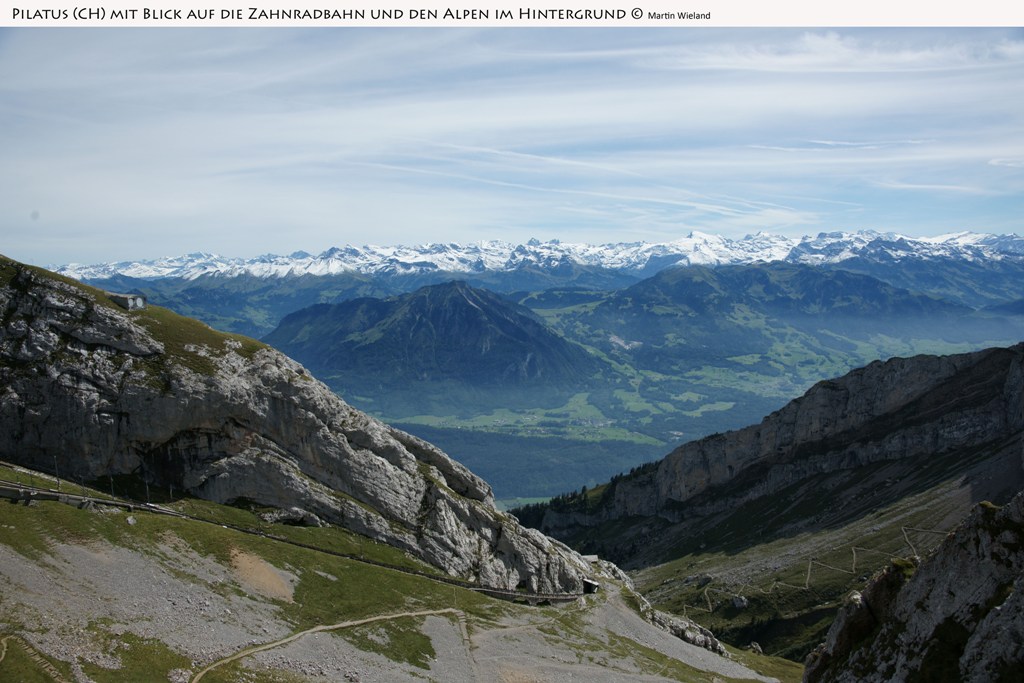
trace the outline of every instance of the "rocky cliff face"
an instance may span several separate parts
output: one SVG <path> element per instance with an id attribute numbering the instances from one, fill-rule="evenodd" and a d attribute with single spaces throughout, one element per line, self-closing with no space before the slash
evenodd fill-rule
<path id="1" fill-rule="evenodd" d="M 831 682 L 948 681 L 995 682 L 1019 681 L 1024 665 L 1024 491 L 1001 509 L 984 503 L 909 576 L 913 565 L 895 565 L 873 579 L 863 592 L 854 593 L 833 624 L 824 643 L 808 657 L 804 681 L 808 683 Z"/>
<path id="2" fill-rule="evenodd" d="M 541 528 L 558 534 L 629 517 L 653 518 L 672 523 L 729 510 L 745 502 L 771 494 L 816 474 L 851 470 L 884 461 L 913 461 L 962 452 L 1018 437 L 1024 429 L 1024 344 L 1010 348 L 947 356 L 921 356 L 876 362 L 837 379 L 818 383 L 803 396 L 751 427 L 691 442 L 673 451 L 663 460 L 609 486 L 600 504 L 584 511 L 549 509 Z"/>
<path id="3" fill-rule="evenodd" d="M 587 565 L 574 553 L 497 511 L 488 485 L 433 446 L 375 420 L 348 405 L 291 359 L 250 339 L 220 334 L 194 321 L 155 307 L 131 312 L 120 310 L 98 291 L 5 259 L 0 260 L 0 458 L 70 478 L 92 481 L 112 475 L 134 475 L 156 487 L 177 489 L 218 502 L 245 500 L 281 508 L 293 508 L 397 546 L 453 574 L 491 586 L 555 592 L 580 590 Z"/>

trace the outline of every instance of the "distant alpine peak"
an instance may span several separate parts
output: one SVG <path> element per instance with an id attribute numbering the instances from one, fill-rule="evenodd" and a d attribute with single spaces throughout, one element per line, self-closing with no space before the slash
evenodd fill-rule
<path id="1" fill-rule="evenodd" d="M 427 243 L 415 246 L 335 246 L 317 255 L 300 250 L 286 256 L 269 254 L 249 259 L 225 257 L 203 252 L 151 260 L 115 262 L 91 265 L 71 264 L 51 268 L 64 275 L 83 280 L 97 280 L 117 276 L 145 279 L 179 278 L 194 279 L 204 275 L 274 277 L 352 273 L 384 275 L 421 274 L 427 272 L 475 273 L 577 265 L 647 273 L 675 265 L 730 265 L 763 262 L 786 262 L 816 265 L 836 263 L 855 258 L 890 261 L 903 259 L 1024 260 L 1024 238 L 1015 234 L 997 235 L 964 231 L 929 237 L 909 237 L 895 233 L 864 230 L 855 232 L 821 232 L 816 235 L 796 238 L 762 232 L 735 238 L 696 231 L 674 240 L 660 243 L 624 242 L 597 245 L 533 239 L 521 244 L 495 240 L 466 244 L 448 243 Z"/>

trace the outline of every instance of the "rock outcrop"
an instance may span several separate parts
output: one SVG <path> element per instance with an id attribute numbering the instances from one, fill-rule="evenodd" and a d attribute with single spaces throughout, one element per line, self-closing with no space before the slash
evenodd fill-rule
<path id="1" fill-rule="evenodd" d="M 981 683 L 1019 681 L 1024 667 L 1024 491 L 1000 509 L 985 502 L 914 571 L 910 562 L 897 563 L 876 576 L 861 593 L 854 595 L 840 611 L 824 642 L 808 657 L 804 679 L 805 683 L 886 683 L 892 681 L 960 681 Z"/>
<path id="2" fill-rule="evenodd" d="M 551 508 L 546 512 L 541 528 L 549 533 L 572 536 L 573 531 L 623 519 L 657 519 L 661 523 L 674 523 L 733 509 L 745 502 L 767 496 L 815 475 L 865 467 L 879 462 L 928 460 L 1018 438 L 1024 430 L 1024 343 L 1011 347 L 947 356 L 921 356 L 877 361 L 837 379 L 821 382 L 756 425 L 684 444 L 657 463 L 611 482 L 600 503 L 584 510 Z"/>
<path id="3" fill-rule="evenodd" d="M 549 592 L 579 592 L 588 566 L 578 555 L 495 509 L 490 486 L 434 446 L 384 424 L 351 407 L 291 359 L 251 339 L 218 333 L 195 321 L 156 307 L 128 313 L 111 304 L 101 291 L 3 258 L 0 262 L 0 458 L 87 483 L 125 474 L 167 491 L 168 487 L 217 502 L 246 501 L 287 510 L 292 518 L 324 520 L 399 547 L 454 575 L 494 587 Z"/>
<path id="4" fill-rule="evenodd" d="M 638 592 L 632 578 L 613 563 L 603 560 L 598 560 L 593 563 L 600 575 L 608 578 L 622 585 L 632 599 L 636 601 L 639 614 L 648 622 L 669 633 L 683 641 L 725 657 L 730 657 L 724 645 L 717 639 L 711 631 L 701 626 L 688 618 L 654 609 L 648 600 Z"/>

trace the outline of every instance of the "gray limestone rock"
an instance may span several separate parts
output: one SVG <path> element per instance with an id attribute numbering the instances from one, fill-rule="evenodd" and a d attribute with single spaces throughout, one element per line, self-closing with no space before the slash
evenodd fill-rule
<path id="1" fill-rule="evenodd" d="M 539 533 L 523 529 L 514 518 L 495 509 L 489 485 L 436 447 L 382 423 L 351 407 L 291 359 L 253 340 L 225 335 L 156 307 L 129 312 L 112 305 L 101 292 L 5 259 L 0 260 L 0 458 L 88 482 L 128 474 L 166 491 L 169 487 L 217 502 L 248 501 L 285 510 L 298 508 L 302 519 L 336 524 L 402 548 L 454 575 L 494 587 L 552 592 L 581 592 L 588 566 L 578 555 Z"/>
<path id="2" fill-rule="evenodd" d="M 817 474 L 849 470 L 874 463 L 936 457 L 1019 435 L 1024 429 L 1024 343 L 1013 347 L 946 356 L 920 356 L 877 361 L 834 380 L 820 382 L 800 397 L 765 418 L 760 424 L 683 444 L 654 466 L 618 480 L 600 507 L 585 511 L 548 509 L 541 528 L 555 534 L 633 517 L 677 522 L 687 517 L 712 515 L 774 493 Z"/>
<path id="3" fill-rule="evenodd" d="M 916 569 L 896 563 L 873 579 L 862 593 L 850 600 L 840 611 L 824 642 L 808 657 L 804 679 L 808 683 L 831 682 L 881 682 L 918 680 L 1017 681 L 1024 666 L 1024 535 L 1024 491 L 1001 509 L 984 503 Z"/>

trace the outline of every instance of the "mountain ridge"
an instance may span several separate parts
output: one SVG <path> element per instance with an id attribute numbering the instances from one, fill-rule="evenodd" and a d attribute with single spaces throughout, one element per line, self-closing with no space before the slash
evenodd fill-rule
<path id="1" fill-rule="evenodd" d="M 692 347 L 706 335 L 701 328 L 709 326 L 736 330 L 729 339 L 704 346 L 720 357 L 755 352 L 736 343 L 751 336 L 739 332 L 746 327 L 755 332 L 754 318 L 764 318 L 770 332 L 789 325 L 808 335 L 865 338 L 869 331 L 896 336 L 932 337 L 936 328 L 974 313 L 971 308 L 892 286 L 872 276 L 840 270 L 825 270 L 809 265 L 778 262 L 719 266 L 671 267 L 626 288 L 613 292 L 593 308 L 567 316 L 571 326 L 596 327 L 613 331 L 618 337 L 642 339 L 647 347 L 657 347 L 659 356 L 665 355 L 665 346 L 675 346 L 694 333 Z M 591 345 L 610 351 L 611 346 L 596 339 L 587 339 Z M 987 327 L 980 318 L 970 328 Z M 726 353 L 725 347 L 736 344 L 737 348 Z"/>
<path id="2" fill-rule="evenodd" d="M 382 299 L 365 297 L 333 304 L 320 304 L 291 313 L 263 340 L 303 363 L 341 395 L 356 397 L 392 420 L 400 416 L 466 414 L 468 410 L 509 409 L 523 405 L 555 407 L 591 384 L 603 365 L 582 347 L 556 333 L 529 309 L 485 289 L 474 288 L 462 281 L 453 281 Z"/>
<path id="3" fill-rule="evenodd" d="M 664 525 L 687 523 L 694 515 L 705 516 L 779 490 L 815 473 L 857 468 L 891 460 L 909 460 L 978 447 L 1024 434 L 1024 342 L 1015 346 L 947 356 L 922 356 L 876 361 L 839 378 L 818 382 L 802 396 L 764 418 L 760 424 L 686 443 L 658 461 L 612 483 L 601 494 L 601 500 L 584 512 L 570 508 L 563 514 L 551 508 L 540 527 L 557 537 L 572 538 L 566 530 L 643 518 L 656 518 Z M 716 490 L 718 502 L 709 507 L 692 506 Z M 603 553 L 615 558 L 614 542 L 602 548 Z M 725 489 L 740 481 L 739 489 L 724 497 Z M 616 533 L 626 538 L 622 527 Z"/>
<path id="4" fill-rule="evenodd" d="M 955 344 L 978 348 L 1013 342 L 1024 328 L 1020 322 L 897 288 L 868 275 L 785 262 L 746 265 L 669 267 L 627 288 L 611 292 L 557 289 L 505 298 L 461 280 L 383 299 L 362 297 L 339 303 L 317 305 L 290 314 L 274 332 L 262 338 L 302 362 L 343 396 L 393 422 L 439 426 L 500 429 L 509 441 L 518 433 L 506 420 L 517 420 L 519 435 L 572 435 L 589 440 L 628 439 L 635 444 L 620 443 L 621 472 L 656 455 L 646 444 L 653 438 L 670 450 L 684 434 L 698 436 L 750 424 L 821 379 L 903 350 L 930 351 Z M 548 473 L 548 488 L 538 493 L 508 478 L 509 449 L 496 444 L 463 449 L 465 429 L 431 433 L 442 447 L 472 459 L 502 497 L 553 495 L 584 483 L 592 486 L 614 474 L 601 467 L 598 473 L 568 481 L 566 475 L 581 469 L 561 458 L 558 465 L 538 461 L 531 467 Z M 581 462 L 586 450 L 573 454 L 572 463 Z"/>
<path id="5" fill-rule="evenodd" d="M 1024 261 L 1024 237 L 966 232 L 921 238 L 871 231 L 827 232 L 796 238 L 759 233 L 735 239 L 695 231 L 673 241 L 658 243 L 636 242 L 610 243 L 598 245 L 532 240 L 524 244 L 495 240 L 466 244 L 459 243 L 382 246 L 375 245 L 332 247 L 316 255 L 301 251 L 285 256 L 269 254 L 245 260 L 201 252 L 176 257 L 89 265 L 75 264 L 51 266 L 56 272 L 86 281 L 121 276 L 148 279 L 179 277 L 191 280 L 209 273 L 231 278 L 245 274 L 266 278 L 355 273 L 382 275 L 412 275 L 436 272 L 475 274 L 497 271 L 513 271 L 536 267 L 547 269 L 579 265 L 648 274 L 672 265 L 722 265 L 781 261 L 814 265 L 835 264 L 855 258 L 874 260 L 936 259 Z"/>

